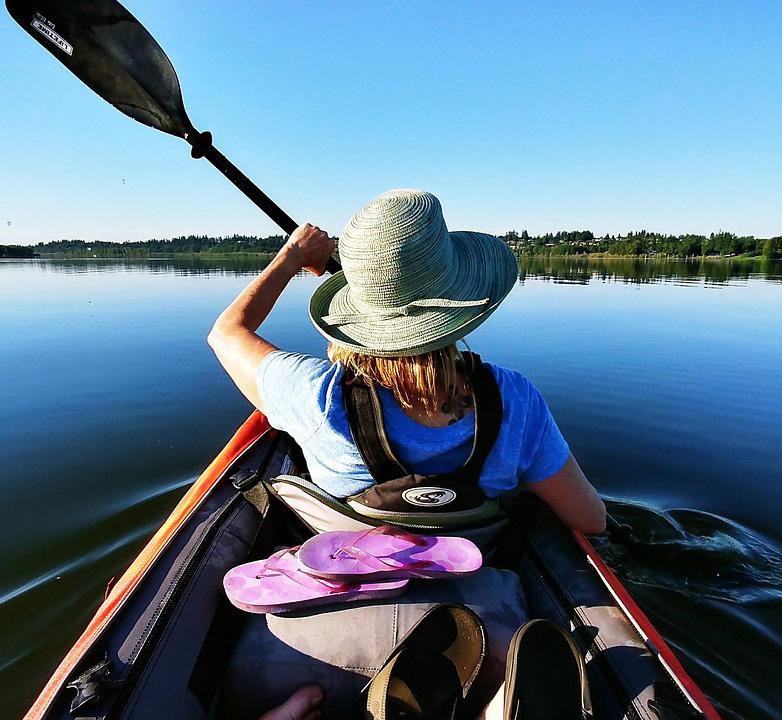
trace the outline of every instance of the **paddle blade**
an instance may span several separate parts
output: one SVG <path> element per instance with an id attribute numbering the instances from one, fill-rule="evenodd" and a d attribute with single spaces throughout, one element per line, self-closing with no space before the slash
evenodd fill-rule
<path id="1" fill-rule="evenodd" d="M 114 0 L 6 0 L 7 9 L 20 26 L 87 85 L 123 113 L 148 126 L 181 137 L 194 131 L 184 109 L 179 82 L 171 62 L 155 40 L 127 9 Z"/>

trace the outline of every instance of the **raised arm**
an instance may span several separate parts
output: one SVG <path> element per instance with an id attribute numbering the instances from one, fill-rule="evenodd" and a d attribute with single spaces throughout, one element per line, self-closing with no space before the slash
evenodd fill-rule
<path id="1" fill-rule="evenodd" d="M 260 361 L 277 347 L 255 333 L 269 314 L 278 298 L 294 275 L 303 269 L 319 276 L 325 272 L 325 265 L 335 246 L 335 242 L 317 227 L 306 224 L 296 229 L 272 261 L 217 318 L 206 340 L 228 374 L 252 404 L 262 410 L 261 400 L 258 395 L 255 378 Z"/>
<path id="2" fill-rule="evenodd" d="M 598 493 L 585 476 L 571 453 L 562 469 L 546 479 L 530 484 L 529 489 L 547 503 L 561 520 L 570 528 L 591 534 L 602 533 L 606 528 L 606 508 Z"/>

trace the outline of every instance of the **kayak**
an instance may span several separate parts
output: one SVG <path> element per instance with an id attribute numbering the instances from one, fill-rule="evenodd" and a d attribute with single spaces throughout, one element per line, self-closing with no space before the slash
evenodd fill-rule
<path id="1" fill-rule="evenodd" d="M 27 720 L 70 718 L 201 720 L 226 716 L 224 694 L 230 683 L 231 658 L 255 616 L 237 610 L 227 602 L 221 583 L 230 568 L 270 554 L 275 548 L 301 543 L 309 531 L 272 493 L 250 501 L 237 488 L 247 487 L 247 477 L 265 480 L 282 475 L 295 476 L 303 471 L 302 453 L 289 436 L 271 428 L 263 415 L 255 411 L 197 480 L 120 579 L 110 589 L 90 623 L 57 668 L 26 716 Z M 565 528 L 544 505 L 530 498 L 525 504 L 523 530 L 515 542 L 486 560 L 517 573 L 525 594 L 530 618 L 546 618 L 567 628 L 585 656 L 594 716 L 601 720 L 720 718 L 713 706 L 584 535 Z M 275 667 L 258 656 L 252 663 L 273 682 Z M 258 690 L 246 686 L 249 695 Z"/>

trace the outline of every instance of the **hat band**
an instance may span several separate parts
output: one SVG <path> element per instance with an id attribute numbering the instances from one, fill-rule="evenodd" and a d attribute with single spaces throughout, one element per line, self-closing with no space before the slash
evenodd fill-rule
<path id="1" fill-rule="evenodd" d="M 477 307 L 486 306 L 490 301 L 490 297 L 479 300 L 454 300 L 442 298 L 426 298 L 414 301 L 402 306 L 394 307 L 369 313 L 358 313 L 332 314 L 321 317 L 321 321 L 325 324 L 331 326 L 337 326 L 365 322 L 369 322 L 413 315 L 415 310 L 434 308 L 452 309 L 470 307 Z"/>

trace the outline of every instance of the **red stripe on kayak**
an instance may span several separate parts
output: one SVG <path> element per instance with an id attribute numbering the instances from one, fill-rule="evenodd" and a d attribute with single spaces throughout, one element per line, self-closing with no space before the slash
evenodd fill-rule
<path id="1" fill-rule="evenodd" d="M 573 530 L 574 537 L 585 552 L 601 578 L 622 604 L 628 613 L 646 636 L 657 653 L 696 704 L 707 720 L 720 720 L 720 716 L 703 692 L 688 674 L 674 653 L 613 572 L 582 533 Z"/>
<path id="2" fill-rule="evenodd" d="M 262 435 L 270 429 L 267 419 L 256 410 L 240 427 L 228 443 L 190 488 L 152 538 L 108 593 L 106 598 L 82 634 L 60 664 L 23 720 L 41 720 L 64 683 L 103 630 L 114 617 L 174 536 L 190 518 L 217 483 L 230 465 Z"/>

